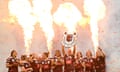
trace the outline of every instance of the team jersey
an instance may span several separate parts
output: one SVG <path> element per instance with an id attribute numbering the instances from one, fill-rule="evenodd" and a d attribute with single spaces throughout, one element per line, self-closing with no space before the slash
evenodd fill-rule
<path id="1" fill-rule="evenodd" d="M 77 59 L 76 57 L 75 62 L 75 71 L 78 72 L 83 72 L 83 64 L 82 66 L 83 62 L 83 58 Z"/>
<path id="2" fill-rule="evenodd" d="M 84 58 L 85 66 L 85 71 L 88 72 L 94 72 L 94 65 L 95 61 L 94 63 L 94 58 L 86 58 L 88 57 Z"/>
<path id="3" fill-rule="evenodd" d="M 70 56 L 65 55 L 64 59 L 65 67 L 64 68 L 65 72 L 68 71 L 66 72 L 70 72 L 74 70 L 74 64 L 75 60 L 73 55 L 68 55 Z"/>
<path id="4" fill-rule="evenodd" d="M 10 64 L 8 65 L 12 65 L 12 66 L 8 68 L 8 72 L 18 72 L 18 61 L 17 63 L 18 58 L 15 58 L 11 56 L 7 58 L 9 59 L 6 60 L 6 63 Z"/>
<path id="5" fill-rule="evenodd" d="M 34 60 L 31 62 L 30 61 L 31 65 L 32 69 L 33 67 L 33 72 L 39 72 L 40 68 L 40 61 L 36 59 L 32 59 Z"/>
<path id="6" fill-rule="evenodd" d="M 95 59 L 95 64 L 96 72 L 105 72 L 105 57 L 99 56 Z"/>
<path id="7" fill-rule="evenodd" d="M 23 70 L 20 70 L 24 72 L 24 70 L 28 72 L 32 72 L 33 70 L 31 67 L 31 66 L 30 62 L 29 62 L 25 60 L 23 61 L 21 61 L 21 69 L 24 68 Z"/>
<path id="8" fill-rule="evenodd" d="M 54 60 L 54 65 L 53 72 L 62 72 L 63 71 L 62 67 L 63 69 L 63 58 L 61 57 L 56 57 L 55 55 Z"/>
<path id="9" fill-rule="evenodd" d="M 42 68 L 42 72 L 50 72 L 51 70 L 51 60 L 47 59 L 46 60 L 42 60 L 41 62 Z"/>

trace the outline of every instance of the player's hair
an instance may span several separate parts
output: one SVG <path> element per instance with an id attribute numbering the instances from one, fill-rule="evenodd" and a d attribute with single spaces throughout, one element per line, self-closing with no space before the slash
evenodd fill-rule
<path id="1" fill-rule="evenodd" d="M 12 50 L 11 52 L 11 56 L 13 56 L 13 53 L 17 51 L 16 50 Z"/>

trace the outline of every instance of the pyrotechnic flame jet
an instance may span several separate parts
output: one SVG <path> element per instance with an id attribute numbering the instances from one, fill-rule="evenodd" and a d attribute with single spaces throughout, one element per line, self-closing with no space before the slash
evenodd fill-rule
<path id="1" fill-rule="evenodd" d="M 60 25 L 64 25 L 67 29 L 67 32 L 75 32 L 76 30 L 76 26 L 78 23 L 82 18 L 80 11 L 76 8 L 78 7 L 74 7 L 76 6 L 70 2 L 66 2 L 64 3 L 59 5 L 59 6 L 56 12 L 54 13 L 53 18 L 55 23 Z"/>
<path id="2" fill-rule="evenodd" d="M 53 26 L 52 28 L 53 23 L 51 11 L 52 7 L 52 3 L 51 0 L 34 0 L 32 1 L 33 5 L 33 12 L 35 16 L 36 14 L 37 20 L 40 24 L 40 25 L 42 28 L 45 34 L 46 38 L 47 42 L 46 40 L 47 44 L 48 50 L 50 53 L 50 57 L 51 55 L 52 46 L 52 42 L 54 35 Z"/>
<path id="3" fill-rule="evenodd" d="M 25 48 L 25 53 L 28 54 L 30 53 L 29 49 L 31 44 L 32 34 L 32 32 L 34 29 L 33 25 L 36 23 L 36 19 L 32 14 L 32 9 L 30 4 L 28 0 L 10 0 L 9 2 L 9 6 L 8 4 L 10 13 L 11 16 L 15 16 L 17 18 L 18 22 L 22 27 L 24 31 L 24 36 L 25 46 L 26 50 Z"/>
<path id="4" fill-rule="evenodd" d="M 92 39 L 95 52 L 96 52 L 97 49 L 99 45 L 98 32 L 99 30 L 98 25 L 98 21 L 104 18 L 106 11 L 105 13 L 106 10 L 104 2 L 101 0 L 84 0 L 84 8 L 86 15 L 90 16 L 90 27 L 92 34 Z"/>

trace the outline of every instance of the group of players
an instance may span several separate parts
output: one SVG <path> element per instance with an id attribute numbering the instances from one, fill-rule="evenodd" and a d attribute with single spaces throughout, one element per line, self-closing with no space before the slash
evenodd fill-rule
<path id="1" fill-rule="evenodd" d="M 14 49 L 11 53 L 11 56 L 7 58 L 6 63 L 6 67 L 8 68 L 8 72 L 18 72 L 18 67 L 20 67 L 20 72 L 105 72 L 105 56 L 101 48 L 98 48 L 96 52 L 96 56 L 94 57 L 92 56 L 92 52 L 90 50 L 86 51 L 86 55 L 87 56 L 83 57 L 81 52 L 76 52 L 76 46 L 74 46 L 73 50 L 69 49 L 68 50 L 66 54 L 65 52 L 65 48 L 63 45 L 62 50 L 63 57 L 61 54 L 60 50 L 56 50 L 55 53 L 54 57 L 50 58 L 49 56 L 49 52 L 44 52 L 41 57 L 40 57 L 35 54 L 34 53 L 29 55 L 30 56 L 24 55 L 23 54 L 19 60 L 17 57 L 17 53 Z"/>

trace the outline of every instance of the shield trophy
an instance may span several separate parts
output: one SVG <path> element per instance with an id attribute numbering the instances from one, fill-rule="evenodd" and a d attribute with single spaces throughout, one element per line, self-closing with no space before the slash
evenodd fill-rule
<path id="1" fill-rule="evenodd" d="M 62 44 L 65 48 L 70 48 L 74 46 L 75 44 L 76 46 L 76 32 L 72 33 L 65 32 L 63 37 Z"/>

